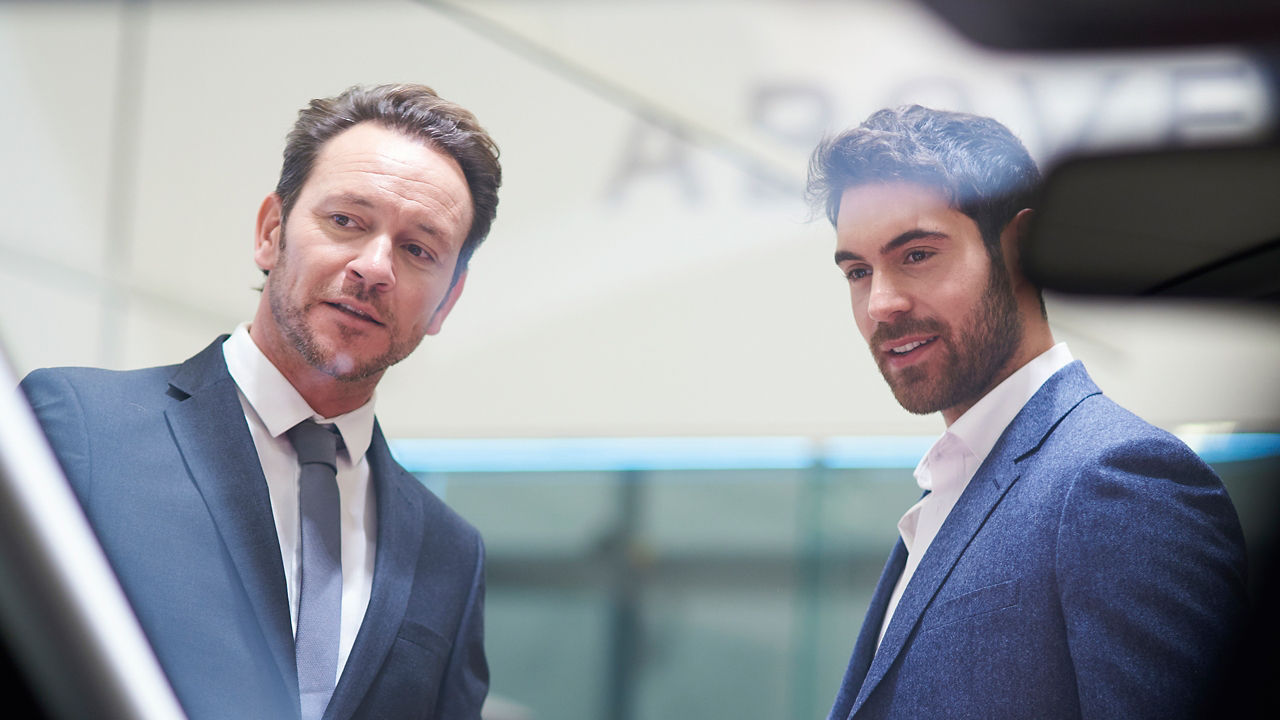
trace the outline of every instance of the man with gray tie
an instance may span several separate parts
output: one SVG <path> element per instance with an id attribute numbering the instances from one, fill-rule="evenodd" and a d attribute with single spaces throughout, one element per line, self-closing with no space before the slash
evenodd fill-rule
<path id="1" fill-rule="evenodd" d="M 1030 225 L 1039 172 L 1023 145 L 1003 126 L 988 118 L 913 106 L 876 112 L 863 124 L 821 144 L 812 157 L 808 190 L 836 228 L 835 262 L 847 281 L 856 324 L 894 396 L 909 413 L 940 413 L 946 429 L 914 472 L 924 495 L 898 522 L 900 537 L 884 568 L 829 717 L 833 720 L 944 718 L 1198 718 L 1231 651 L 1245 603 L 1243 538 L 1234 509 L 1217 475 L 1178 440 L 1116 405 L 1101 393 L 1063 342 L 1055 344 L 1039 290 L 1022 274 L 1017 255 Z"/>
<path id="2" fill-rule="evenodd" d="M 501 178 L 496 146 L 471 113 L 418 84 L 353 88 L 303 108 L 287 140 L 279 183 L 258 211 L 253 257 L 266 276 L 256 316 L 181 365 L 125 372 L 72 368 L 36 370 L 23 381 L 24 389 L 186 712 L 193 718 L 336 718 L 369 717 L 478 718 L 489 676 L 483 646 L 483 548 L 479 534 L 394 461 L 374 415 L 374 391 L 386 368 L 410 354 L 424 337 L 438 332 L 464 288 L 469 258 L 490 231 Z"/>

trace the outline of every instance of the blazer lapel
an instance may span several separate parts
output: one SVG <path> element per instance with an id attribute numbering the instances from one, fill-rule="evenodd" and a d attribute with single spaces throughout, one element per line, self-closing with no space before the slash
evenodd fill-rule
<path id="1" fill-rule="evenodd" d="M 892 549 L 876 588 L 862 626 L 856 641 L 852 655 L 836 699 L 828 716 L 828 720 L 842 720 L 849 715 L 863 685 L 876 650 L 879 633 L 892 593 L 905 567 L 907 552 L 904 542 L 899 538 Z"/>
<path id="2" fill-rule="evenodd" d="M 853 708 L 854 713 L 860 707 L 900 654 L 919 621 L 921 615 L 932 600 L 961 554 L 1016 478 L 1002 472 L 990 473 L 993 458 L 989 457 L 966 488 L 930 545 L 903 593 L 877 650 Z"/>
<path id="3" fill-rule="evenodd" d="M 416 479 L 394 461 L 379 426 L 375 423 L 373 438 L 368 452 L 377 510 L 377 537 L 373 584 L 369 604 L 357 636 L 326 713 L 325 718 L 349 718 L 355 713 L 390 651 L 408 607 L 425 532 L 423 511 L 419 497 L 405 490 L 405 483 L 417 483 Z"/>
<path id="4" fill-rule="evenodd" d="M 1100 392 L 1088 377 L 1080 361 L 1068 365 L 1046 381 L 1005 430 L 952 509 L 906 587 L 868 671 L 849 716 L 853 716 L 899 656 L 914 633 L 922 615 L 938 592 L 961 555 L 996 507 L 1019 477 L 1017 464 L 1034 453 L 1063 418 L 1086 397 Z"/>
<path id="5" fill-rule="evenodd" d="M 232 380 L 226 368 L 221 347 L 224 336 L 182 365 L 171 381 L 170 394 L 181 400 L 165 412 L 176 444 L 220 534 L 280 672 L 282 682 L 295 699 L 298 695 L 294 650 L 284 573 L 266 481 Z"/>

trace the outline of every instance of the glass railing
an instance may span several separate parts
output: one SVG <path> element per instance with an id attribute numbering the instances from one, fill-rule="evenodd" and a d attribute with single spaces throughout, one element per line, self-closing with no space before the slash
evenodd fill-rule
<path id="1" fill-rule="evenodd" d="M 855 437 L 823 439 L 770 437 L 459 440 L 402 440 L 392 443 L 397 458 L 483 532 L 488 552 L 487 643 L 495 699 L 485 717 L 573 720 L 668 720 L 672 718 L 822 718 L 834 695 L 883 563 L 897 535 L 896 521 L 920 494 L 910 474 L 934 437 Z M 1183 437 L 1222 477 L 1238 509 L 1254 563 L 1266 560 L 1255 548 L 1273 547 L 1280 496 L 1280 434 L 1196 434 Z"/>

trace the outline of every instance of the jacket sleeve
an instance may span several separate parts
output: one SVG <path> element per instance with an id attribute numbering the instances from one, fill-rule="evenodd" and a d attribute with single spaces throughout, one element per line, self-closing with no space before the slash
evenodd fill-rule
<path id="1" fill-rule="evenodd" d="M 1244 543 L 1238 520 L 1221 481 L 1193 452 L 1170 434 L 1155 431 L 1115 444 L 1081 466 L 1072 479 L 1059 523 L 1055 568 L 1082 714 L 1086 718 L 1194 718 L 1220 679 L 1218 675 L 1230 653 L 1246 609 Z"/>

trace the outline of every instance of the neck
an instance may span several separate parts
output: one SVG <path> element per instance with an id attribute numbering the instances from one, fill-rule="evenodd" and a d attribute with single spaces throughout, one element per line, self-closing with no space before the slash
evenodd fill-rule
<path id="1" fill-rule="evenodd" d="M 323 418 L 330 418 L 350 412 L 369 402 L 380 376 L 359 381 L 339 380 L 308 366 L 303 372 L 291 373 L 281 368 L 283 374 L 313 410 Z"/>

